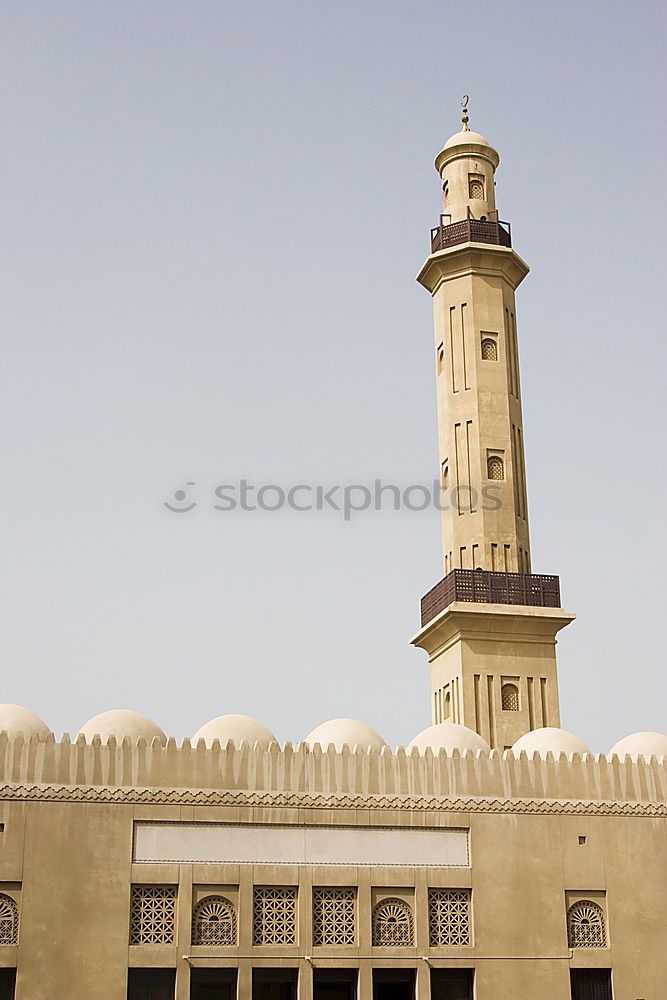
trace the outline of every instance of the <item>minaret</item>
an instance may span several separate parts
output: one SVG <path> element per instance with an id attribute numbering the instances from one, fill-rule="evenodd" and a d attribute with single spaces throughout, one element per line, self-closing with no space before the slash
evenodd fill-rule
<path id="1" fill-rule="evenodd" d="M 441 495 L 444 578 L 422 601 L 422 630 L 412 642 L 428 651 L 431 665 L 431 699 L 433 722 L 455 721 L 475 729 L 495 747 L 507 748 L 529 729 L 560 725 L 555 649 L 555 633 L 573 619 L 561 610 L 558 577 L 531 574 L 531 563 L 515 298 L 515 291 L 530 269 L 512 248 L 510 225 L 500 221 L 496 207 L 494 174 L 501 158 L 483 136 L 469 129 L 466 97 L 461 131 L 449 138 L 434 162 L 442 184 L 444 213 L 431 233 L 431 253 L 416 279 L 433 295 L 436 381 Z"/>

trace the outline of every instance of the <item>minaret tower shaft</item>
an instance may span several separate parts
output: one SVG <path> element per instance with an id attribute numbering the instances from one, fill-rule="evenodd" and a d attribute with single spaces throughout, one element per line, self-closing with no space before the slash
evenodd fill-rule
<path id="1" fill-rule="evenodd" d="M 468 129 L 466 119 L 464 129 L 448 141 L 434 162 L 442 183 L 444 210 L 440 225 L 431 233 L 435 253 L 429 257 L 417 278 L 433 295 L 435 339 L 436 381 L 442 503 L 443 562 L 445 575 L 455 568 L 528 573 L 531 567 L 514 291 L 530 269 L 510 246 L 510 228 L 497 220 L 494 174 L 500 157 L 483 136 Z"/>
<path id="2" fill-rule="evenodd" d="M 448 139 L 434 163 L 442 184 L 443 210 L 439 225 L 431 231 L 431 252 L 416 279 L 433 295 L 444 580 L 422 599 L 422 630 L 412 642 L 428 650 L 431 666 L 431 700 L 433 722 L 454 721 L 474 728 L 495 747 L 506 748 L 529 729 L 560 725 L 554 635 L 573 618 L 561 610 L 558 577 L 532 575 L 516 316 L 515 291 L 530 269 L 512 247 L 510 224 L 500 222 L 496 207 L 494 174 L 501 157 L 481 134 L 469 130 L 466 97 L 462 130 Z"/>

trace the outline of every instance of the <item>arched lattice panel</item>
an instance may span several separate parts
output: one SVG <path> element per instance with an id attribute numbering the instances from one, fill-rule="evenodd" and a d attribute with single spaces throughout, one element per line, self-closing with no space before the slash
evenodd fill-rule
<path id="1" fill-rule="evenodd" d="M 499 456 L 493 455 L 488 457 L 487 462 L 487 477 L 489 480 L 498 481 L 504 480 L 505 476 L 504 471 L 504 464 L 503 459 Z"/>
<path id="2" fill-rule="evenodd" d="M 501 693 L 501 702 L 503 711 L 520 711 L 519 696 L 519 692 L 517 686 L 511 683 L 507 683 L 502 686 Z"/>
<path id="3" fill-rule="evenodd" d="M 481 354 L 483 360 L 492 361 L 498 361 L 498 351 L 497 342 L 492 338 L 483 338 L 481 342 Z"/>
<path id="4" fill-rule="evenodd" d="M 414 934 L 412 910 L 407 902 L 398 898 L 387 898 L 378 903 L 373 910 L 372 925 L 372 937 L 374 946 L 412 946 L 414 942 Z"/>
<path id="5" fill-rule="evenodd" d="M 483 178 L 478 175 L 470 175 L 469 180 L 469 199 L 484 199 L 484 185 Z"/>
<path id="6" fill-rule="evenodd" d="M 223 896 L 212 895 L 204 898 L 196 905 L 193 916 L 192 937 L 192 944 L 199 945 L 228 946 L 237 944 L 237 927 L 236 912 L 232 903 Z"/>
<path id="7" fill-rule="evenodd" d="M 18 937 L 18 908 L 16 902 L 8 895 L 2 893 L 0 896 L 0 944 L 12 945 L 17 943 Z"/>
<path id="8" fill-rule="evenodd" d="M 583 900 L 574 904 L 569 908 L 567 918 L 569 948 L 575 948 L 606 947 L 606 933 L 603 909 L 593 901 Z"/>

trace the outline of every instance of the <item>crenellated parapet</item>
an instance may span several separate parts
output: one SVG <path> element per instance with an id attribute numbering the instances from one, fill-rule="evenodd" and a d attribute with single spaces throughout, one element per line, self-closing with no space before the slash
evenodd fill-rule
<path id="1" fill-rule="evenodd" d="M 580 754 L 485 753 L 405 750 L 320 747 L 295 744 L 261 746 L 192 742 L 129 740 L 71 739 L 9 737 L 0 733 L 0 799 L 74 799 L 90 801 L 261 805 L 428 810 L 504 811 L 627 812 L 642 815 L 667 815 L 667 770 L 664 757 L 639 758 Z"/>

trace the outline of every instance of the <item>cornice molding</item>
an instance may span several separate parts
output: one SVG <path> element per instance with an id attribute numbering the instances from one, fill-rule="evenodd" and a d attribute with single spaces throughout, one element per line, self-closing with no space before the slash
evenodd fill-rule
<path id="1" fill-rule="evenodd" d="M 537 814 L 630 816 L 656 818 L 667 818 L 667 803 L 642 801 L 624 802 L 610 800 L 479 797 L 453 797 L 398 795 L 319 794 L 291 792 L 270 792 L 187 789 L 124 788 L 58 785 L 26 785 L 0 785 L 0 801 L 90 803 L 95 804 L 215 806 L 259 808 L 331 810 L 368 810 L 414 812 L 516 813 Z"/>
<path id="2" fill-rule="evenodd" d="M 547 608 L 454 602 L 423 627 L 411 640 L 411 644 L 425 649 L 432 658 L 459 640 L 487 640 L 497 642 L 526 642 L 556 644 L 555 635 L 574 620 L 575 616 L 567 613 L 560 608 Z"/>
<path id="3" fill-rule="evenodd" d="M 442 282 L 471 275 L 504 278 L 511 286 L 514 291 L 529 272 L 529 267 L 513 249 L 490 244 L 466 243 L 431 254 L 424 263 L 417 277 L 417 281 L 430 291 L 432 295 L 436 293 Z"/>

